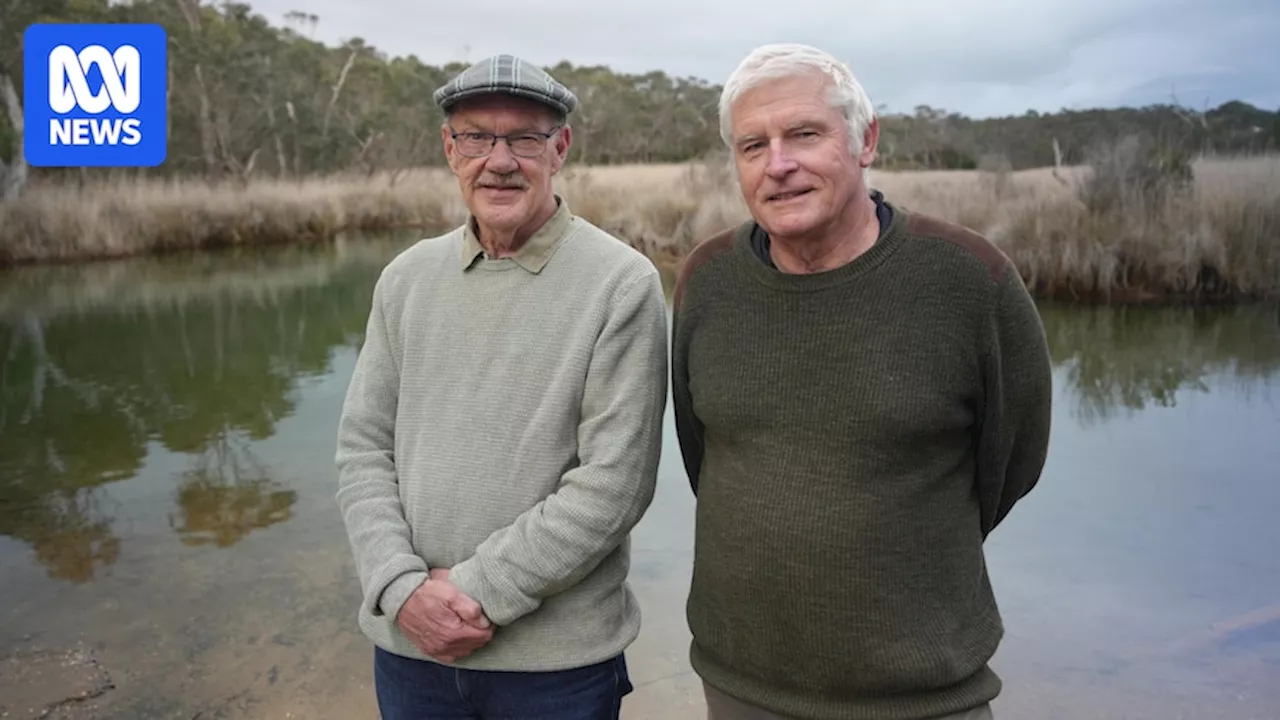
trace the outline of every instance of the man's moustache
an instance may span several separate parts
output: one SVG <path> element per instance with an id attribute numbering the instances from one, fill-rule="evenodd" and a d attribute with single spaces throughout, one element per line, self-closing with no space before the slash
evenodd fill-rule
<path id="1" fill-rule="evenodd" d="M 516 181 L 494 181 L 481 181 L 477 183 L 477 187 L 483 187 L 501 189 L 505 189 L 509 188 L 514 189 L 521 189 L 525 187 L 524 183 Z"/>

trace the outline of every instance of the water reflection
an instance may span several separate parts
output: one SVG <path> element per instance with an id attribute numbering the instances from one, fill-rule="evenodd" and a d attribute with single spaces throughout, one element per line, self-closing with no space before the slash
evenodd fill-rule
<path id="1" fill-rule="evenodd" d="M 103 509 L 104 497 L 92 487 L 80 491 L 61 489 L 50 492 L 23 506 L 15 502 L 8 508 L 9 499 L 0 504 L 0 531 L 30 543 L 39 562 L 47 568 L 51 577 L 74 582 L 83 582 L 94 578 L 96 567 L 114 564 L 120 554 L 120 540 L 111 532 L 111 515 Z"/>
<path id="2" fill-rule="evenodd" d="M 1086 426 L 1124 414 L 1129 415 L 1150 407 L 1174 407 L 1187 393 L 1208 393 L 1211 385 L 1238 390 L 1244 400 L 1250 399 L 1253 393 L 1270 389 L 1266 382 L 1280 372 L 1280 314 L 1274 306 L 1256 305 L 1234 308 L 1081 307 L 1045 303 L 1040 307 L 1052 358 L 1064 393 L 1073 400 L 1073 416 Z"/>
<path id="3" fill-rule="evenodd" d="M 185 545 L 213 545 L 224 548 L 233 545 L 254 529 L 285 521 L 292 516 L 291 508 L 297 498 L 297 492 L 284 487 L 270 478 L 266 467 L 255 458 L 246 441 L 233 439 L 228 432 L 210 442 L 208 448 L 203 451 L 192 468 L 183 473 L 183 480 L 176 493 L 180 515 L 170 517 L 170 523 Z"/>
<path id="4" fill-rule="evenodd" d="M 255 529 L 288 520 L 297 495 L 255 456 L 253 444 L 273 436 L 277 422 L 295 413 L 298 381 L 328 373 L 332 348 L 357 344 L 367 312 L 374 273 L 406 241 L 390 240 L 373 243 L 24 270 L 12 274 L 0 303 L 0 532 L 28 542 L 52 577 L 82 583 L 119 559 L 121 548 L 103 486 L 137 475 L 153 444 L 188 457 L 188 467 L 176 476 L 169 526 L 187 544 L 233 545 Z M 1077 420 L 1088 424 L 1151 406 L 1175 406 L 1181 393 L 1207 392 L 1209 375 L 1225 375 L 1249 391 L 1280 370 L 1280 330 L 1273 307 L 1208 310 L 1080 307 L 1046 304 L 1041 308 L 1062 392 L 1071 399 Z M 669 294 L 674 276 L 666 271 L 663 283 Z"/>
<path id="5" fill-rule="evenodd" d="M 272 436 L 278 422 L 294 413 L 299 380 L 329 373 L 331 348 L 356 341 L 363 328 L 371 293 L 369 273 L 394 245 L 381 244 L 353 257 L 318 249 L 201 258 L 195 263 L 178 259 L 32 271 L 44 281 L 5 283 L 0 329 L 0 533 L 28 542 L 51 576 L 76 583 L 89 580 L 120 557 L 121 548 L 101 487 L 137 475 L 154 444 L 189 458 L 188 466 L 175 480 L 173 529 L 185 543 L 227 547 L 255 529 L 289 519 L 297 493 L 271 478 L 266 467 L 253 456 L 252 444 Z M 27 287 L 33 296 L 26 306 L 16 301 L 14 287 Z M 104 280 L 87 282 L 100 267 Z M 120 279 L 155 277 L 152 283 Z"/>
<path id="6" fill-rule="evenodd" d="M 353 622 L 359 586 L 334 500 L 333 440 L 342 399 L 363 331 L 376 273 L 410 238 L 244 253 L 203 254 L 162 260 L 17 270 L 0 279 L 0 616 L 0 658 L 35 634 L 55 652 L 84 641 L 102 649 L 102 661 L 122 683 L 98 704 L 112 717 L 372 717 L 367 644 Z M 1161 718 L 1185 712 L 1215 719 L 1227 692 L 1257 708 L 1278 698 L 1262 657 L 1275 656 L 1276 534 L 1274 519 L 1280 402 L 1270 395 L 1280 368 L 1280 318 L 1274 306 L 1208 310 L 1075 307 L 1045 303 L 1041 308 L 1055 366 L 1057 401 L 1046 479 L 988 546 L 1009 635 L 1000 653 L 1011 717 Z M 676 449 L 670 409 L 656 500 L 635 534 L 633 576 L 646 619 L 632 657 L 638 691 L 624 718 L 702 718 L 698 685 L 688 668 L 683 604 L 692 547 L 693 505 Z M 1164 700 L 1167 687 L 1194 688 Z M 0 676 L 0 715 L 8 710 Z"/>

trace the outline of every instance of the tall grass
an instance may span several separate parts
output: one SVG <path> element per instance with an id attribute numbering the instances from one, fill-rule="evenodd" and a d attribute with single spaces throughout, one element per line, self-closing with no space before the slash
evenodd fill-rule
<path id="1" fill-rule="evenodd" d="M 1198 162 L 1169 157 L 1136 141 L 1100 148 L 1090 166 L 1077 172 L 1061 192 L 1037 198 L 1015 198 L 1002 215 L 993 211 L 989 233 L 1012 257 L 1038 296 L 1077 299 L 1151 300 L 1170 297 L 1214 301 L 1274 295 L 1280 290 L 1280 157 L 1203 160 Z"/>
<path id="2" fill-rule="evenodd" d="M 1227 300 L 1280 294 L 1280 157 L 1224 158 L 1152 166 L 1150 149 L 1124 143 L 1099 149 L 1090 166 L 1011 172 L 994 161 L 975 171 L 873 172 L 872 184 L 902 206 L 959 222 L 987 235 L 1012 257 L 1036 296 L 1094 301 Z M 457 225 L 466 215 L 452 177 L 440 169 L 422 169 L 398 177 L 328 177 L 297 182 L 256 180 L 243 187 L 209 187 L 197 180 L 34 188 L 19 202 L 0 206 L 0 265 L 129 256 L 169 250 L 327 239 L 341 232 L 412 228 L 429 235 Z M 748 217 L 731 172 L 723 160 L 696 164 L 570 168 L 556 182 L 574 211 L 625 240 L 662 264 L 673 268 L 699 240 Z"/>

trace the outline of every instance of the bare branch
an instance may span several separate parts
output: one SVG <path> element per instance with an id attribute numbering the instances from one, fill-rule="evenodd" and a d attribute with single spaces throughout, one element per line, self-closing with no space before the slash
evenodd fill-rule
<path id="1" fill-rule="evenodd" d="M 191 29 L 199 33 L 201 27 L 198 0 L 176 0 L 180 10 Z"/>
<path id="2" fill-rule="evenodd" d="M 1062 157 L 1062 151 L 1057 137 L 1054 137 L 1052 141 L 1054 156 L 1054 165 L 1052 173 L 1053 177 L 1058 180 L 1061 184 L 1068 184 L 1066 179 L 1061 175 Z"/>
<path id="3" fill-rule="evenodd" d="M 358 49 L 353 49 L 342 69 L 338 79 L 334 85 L 329 103 L 326 110 L 322 126 L 322 139 L 327 139 L 332 114 L 340 95 L 342 89 L 359 51 Z"/>

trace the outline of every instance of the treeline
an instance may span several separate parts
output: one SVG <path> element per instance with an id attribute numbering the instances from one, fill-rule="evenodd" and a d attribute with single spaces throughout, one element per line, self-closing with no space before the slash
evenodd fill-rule
<path id="1" fill-rule="evenodd" d="M 430 66 L 413 57 L 391 57 L 357 37 L 336 48 L 311 39 L 321 18 L 294 12 L 275 25 L 243 3 L 202 4 L 199 0 L 20 0 L 0 3 L 0 107 L 0 160 L 0 188 L 18 172 L 23 30 L 33 22 L 158 22 L 169 34 L 170 82 L 169 155 L 158 173 L 236 180 L 253 176 L 294 177 L 337 172 L 395 173 L 408 167 L 441 163 L 440 116 L 430 99 L 433 90 L 463 68 L 461 64 Z M 1280 149 L 1280 114 L 1235 101 L 1200 112 L 1172 103 L 1160 106 L 1025 114 L 1014 117 L 975 119 L 921 105 L 910 113 L 882 113 L 882 167 L 952 169 L 994 164 L 1013 169 L 1084 161 L 1094 143 L 1137 133 L 1187 153 L 1256 153 Z M 719 148 L 716 111 L 719 86 L 702 79 L 673 77 L 664 73 L 622 74 L 600 66 L 577 66 L 566 60 L 548 69 L 579 94 L 583 106 L 575 119 L 574 162 L 589 164 L 668 162 L 692 159 Z"/>
<path id="2" fill-rule="evenodd" d="M 912 115 L 890 115 L 884 122 L 886 127 L 880 158 L 892 166 L 940 169 L 968 169 L 987 163 L 1005 163 L 1013 169 L 1088 162 L 1097 145 L 1108 145 L 1126 137 L 1139 136 L 1169 151 L 1184 154 L 1256 154 L 1280 150 L 1280 111 L 1272 112 L 1236 100 L 1201 112 L 1172 103 L 1138 108 L 1071 110 L 1043 114 L 1032 110 L 1021 116 L 975 119 L 923 106 Z"/>

